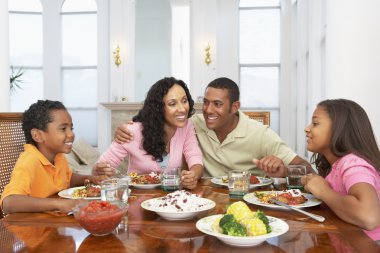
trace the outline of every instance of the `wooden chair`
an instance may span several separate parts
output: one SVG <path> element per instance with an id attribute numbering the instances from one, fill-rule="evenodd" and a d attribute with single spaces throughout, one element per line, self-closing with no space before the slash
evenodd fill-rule
<path id="1" fill-rule="evenodd" d="M 24 133 L 22 129 L 22 113 L 0 113 L 0 197 L 5 187 L 9 182 L 11 173 L 18 158 L 20 153 L 23 151 L 23 144 L 25 144 L 25 138 Z M 4 217 L 0 205 L 0 218 Z"/>
<path id="2" fill-rule="evenodd" d="M 245 114 L 250 118 L 260 122 L 264 124 L 270 126 L 270 112 L 268 111 L 243 111 L 244 113 Z"/>

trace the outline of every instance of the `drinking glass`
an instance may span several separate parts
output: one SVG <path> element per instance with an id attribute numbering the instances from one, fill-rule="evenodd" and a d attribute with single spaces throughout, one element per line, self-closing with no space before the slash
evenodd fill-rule
<path id="1" fill-rule="evenodd" d="M 234 171 L 229 171 L 228 182 L 229 194 L 231 198 L 241 198 L 246 194 L 248 193 L 250 184 L 250 172 L 246 171 L 240 171 L 232 170 Z"/>
<path id="2" fill-rule="evenodd" d="M 118 181 L 118 191 L 117 196 L 118 194 L 118 199 L 125 203 L 126 204 L 128 203 L 129 195 L 129 178 L 127 177 L 123 177 L 125 178 L 119 178 Z"/>
<path id="3" fill-rule="evenodd" d="M 303 190 L 303 184 L 302 186 L 301 180 L 302 176 L 306 175 L 306 166 L 304 165 L 288 165 L 287 168 L 287 174 L 286 178 L 287 184 L 288 189 L 298 189 Z"/>
<path id="4" fill-rule="evenodd" d="M 181 174 L 181 169 L 178 167 L 161 167 L 160 175 L 161 181 L 161 188 L 165 191 L 173 191 L 178 190 L 180 189 L 181 181 L 181 177 L 180 172 Z"/>
<path id="5" fill-rule="evenodd" d="M 118 201 L 123 202 L 127 204 L 128 202 L 128 178 L 113 178 L 115 179 L 111 179 L 103 180 L 101 183 L 101 200 L 106 201 L 111 201 L 109 202 Z"/>

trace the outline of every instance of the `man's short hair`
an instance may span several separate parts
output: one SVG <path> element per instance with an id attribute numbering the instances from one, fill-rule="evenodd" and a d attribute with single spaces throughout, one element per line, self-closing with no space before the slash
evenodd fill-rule
<path id="1" fill-rule="evenodd" d="M 220 89 L 226 89 L 228 90 L 228 94 L 230 101 L 231 105 L 234 102 L 239 101 L 240 95 L 239 87 L 238 86 L 234 81 L 230 79 L 225 77 L 220 77 L 222 78 L 218 78 L 210 82 L 207 87 L 208 88 L 210 87 Z"/>

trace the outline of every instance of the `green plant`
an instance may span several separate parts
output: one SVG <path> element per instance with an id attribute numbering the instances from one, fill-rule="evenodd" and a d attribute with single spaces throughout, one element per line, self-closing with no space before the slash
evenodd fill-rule
<path id="1" fill-rule="evenodd" d="M 21 84 L 24 81 L 21 78 L 24 73 L 24 72 L 23 68 L 18 69 L 18 70 L 16 73 L 13 67 L 12 65 L 11 67 L 10 84 L 10 90 L 13 91 L 17 89 L 22 89 Z"/>

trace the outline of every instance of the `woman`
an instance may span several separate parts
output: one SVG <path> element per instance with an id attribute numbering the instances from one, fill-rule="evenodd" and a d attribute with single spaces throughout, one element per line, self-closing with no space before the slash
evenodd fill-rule
<path id="1" fill-rule="evenodd" d="M 138 174 L 147 174 L 151 172 L 155 172 L 160 173 L 160 166 L 181 167 L 183 156 L 188 166 L 189 170 L 183 170 L 181 175 L 182 185 L 189 189 L 195 188 L 198 180 L 203 173 L 203 169 L 202 154 L 197 141 L 194 128 L 192 124 L 188 119 L 194 112 L 194 103 L 186 84 L 182 81 L 171 77 L 159 80 L 149 90 L 142 109 L 138 113 L 133 119 L 134 123 L 129 128 L 135 138 L 128 143 L 120 144 L 114 141 L 108 149 L 100 158 L 97 164 L 108 164 L 112 167 L 117 167 L 124 158 L 129 155 L 129 164 L 128 173 L 135 172 Z M 99 168 L 94 171 L 100 171 Z"/>

